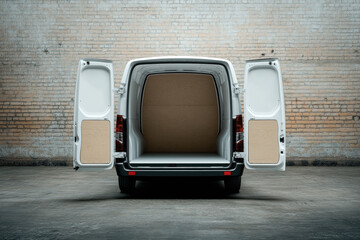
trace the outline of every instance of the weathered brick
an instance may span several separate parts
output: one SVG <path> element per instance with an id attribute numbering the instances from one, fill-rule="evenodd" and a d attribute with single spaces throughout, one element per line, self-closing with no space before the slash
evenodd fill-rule
<path id="1" fill-rule="evenodd" d="M 280 61 L 283 75 L 286 106 L 288 156 L 294 159 L 332 158 L 360 158 L 360 61 L 360 2 L 348 0 L 328 2 L 320 0 L 315 4 L 310 1 L 241 1 L 167 1 L 158 2 L 138 0 L 130 1 L 31 1 L 20 0 L 16 1 L 0 1 L 0 158 L 61 158 L 72 159 L 72 128 L 74 92 L 78 59 L 86 57 L 110 59 L 114 61 L 115 83 L 119 84 L 125 64 L 132 58 L 168 55 L 189 55 L 227 58 L 234 64 L 239 82 L 243 85 L 244 62 L 248 59 L 267 57 L 277 57 Z"/>

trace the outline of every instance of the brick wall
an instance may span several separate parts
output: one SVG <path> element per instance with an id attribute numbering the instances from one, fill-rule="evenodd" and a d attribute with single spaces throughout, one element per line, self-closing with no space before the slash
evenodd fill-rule
<path id="1" fill-rule="evenodd" d="M 276 57 L 280 59 L 283 74 L 286 104 L 288 157 L 298 164 L 302 160 L 330 160 L 357 161 L 360 157 L 360 1 L 275 1 L 233 1 L 229 0 L 213 1 L 180 0 L 156 2 L 148 1 L 63 1 L 0 1 L 0 157 L 2 162 L 11 161 L 16 164 L 40 161 L 51 164 L 57 161 L 72 160 L 72 120 L 75 83 L 78 59 L 88 57 L 110 59 L 114 61 L 116 83 L 119 83 L 126 62 L 134 58 L 164 55 L 189 55 L 227 58 L 233 63 L 242 85 L 244 62 L 248 59 L 264 57 Z"/>

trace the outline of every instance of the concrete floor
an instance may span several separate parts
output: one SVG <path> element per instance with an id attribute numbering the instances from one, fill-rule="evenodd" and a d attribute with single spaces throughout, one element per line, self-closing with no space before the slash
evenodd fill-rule
<path id="1" fill-rule="evenodd" d="M 70 167 L 0 167 L 0 239 L 114 239 L 195 239 L 286 239 L 360 239 L 360 167 L 288 167 L 286 172 L 280 173 L 258 172 L 245 171 L 241 194 L 225 195 L 222 182 L 193 179 L 191 180 L 168 179 L 164 182 L 156 180 L 138 183 L 135 197 L 119 193 L 115 170 L 98 172 L 74 172 Z"/>

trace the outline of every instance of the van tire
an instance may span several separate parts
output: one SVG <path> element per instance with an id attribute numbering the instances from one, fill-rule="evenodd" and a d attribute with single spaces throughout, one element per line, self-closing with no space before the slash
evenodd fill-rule
<path id="1" fill-rule="evenodd" d="M 231 176 L 233 177 L 228 177 L 224 179 L 225 189 L 226 193 L 239 193 L 241 186 L 241 176 Z"/>
<path id="2" fill-rule="evenodd" d="M 119 188 L 122 193 L 130 193 L 130 194 L 134 192 L 135 188 L 136 181 L 135 178 L 131 177 L 123 176 L 119 176 L 118 178 Z"/>

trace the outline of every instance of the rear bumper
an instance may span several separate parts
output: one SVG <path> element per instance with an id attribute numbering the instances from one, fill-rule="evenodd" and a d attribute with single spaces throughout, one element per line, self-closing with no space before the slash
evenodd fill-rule
<path id="1" fill-rule="evenodd" d="M 244 168 L 244 164 L 241 162 L 233 162 L 230 166 L 226 168 L 224 167 L 220 168 L 212 167 L 192 168 L 170 167 L 165 168 L 151 167 L 141 168 L 139 167 L 133 168 L 126 162 L 121 163 L 116 163 L 115 166 L 118 176 L 143 177 L 202 177 L 200 176 L 207 177 L 223 177 L 238 176 L 242 176 Z"/>

